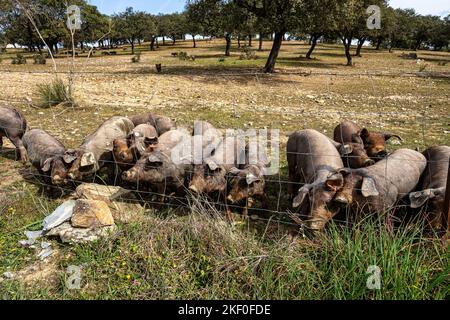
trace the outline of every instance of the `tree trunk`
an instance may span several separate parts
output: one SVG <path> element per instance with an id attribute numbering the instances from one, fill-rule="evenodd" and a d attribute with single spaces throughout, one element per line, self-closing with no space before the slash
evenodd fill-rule
<path id="1" fill-rule="evenodd" d="M 312 35 L 310 39 L 310 42 L 311 46 L 309 50 L 306 55 L 307 60 L 308 59 L 311 59 L 311 55 L 315 48 L 319 37 L 320 36 Z"/>
<path id="2" fill-rule="evenodd" d="M 241 48 L 241 40 L 240 42 L 241 39 L 239 35 L 237 39 L 238 43 L 238 48 Z"/>
<path id="3" fill-rule="evenodd" d="M 176 41 L 176 36 L 173 36 L 172 39 L 173 43 L 171 44 L 175 45 Z"/>
<path id="4" fill-rule="evenodd" d="M 151 51 L 155 51 L 155 43 L 156 37 L 152 37 L 151 39 L 150 48 Z"/>
<path id="5" fill-rule="evenodd" d="M 345 37 L 342 39 L 344 44 L 345 53 L 347 60 L 347 66 L 353 66 L 352 57 L 351 53 L 350 52 L 352 37 Z"/>
<path id="6" fill-rule="evenodd" d="M 263 35 L 260 31 L 259 36 L 259 46 L 258 51 L 262 51 L 263 49 Z"/>
<path id="7" fill-rule="evenodd" d="M 228 33 L 225 37 L 226 41 L 226 45 L 225 56 L 230 56 L 231 44 L 231 35 L 229 34 Z"/>
<path id="8" fill-rule="evenodd" d="M 376 50 L 380 50 L 380 47 L 382 43 L 382 37 L 378 37 L 377 39 Z"/>
<path id="9" fill-rule="evenodd" d="M 132 49 L 132 53 L 134 56 L 135 52 L 134 40 L 132 40 L 130 41 Z"/>
<path id="10" fill-rule="evenodd" d="M 285 33 L 285 31 L 280 31 L 282 32 L 276 32 L 275 35 L 272 48 L 270 53 L 266 64 L 263 70 L 266 73 L 273 73 L 275 68 L 276 61 L 282 44 Z"/>
<path id="11" fill-rule="evenodd" d="M 163 47 L 165 44 L 165 36 L 162 37 L 163 43 Z"/>
<path id="12" fill-rule="evenodd" d="M 156 39 L 156 48 L 159 49 L 159 41 L 157 36 Z"/>
<path id="13" fill-rule="evenodd" d="M 358 39 L 358 42 L 356 51 L 355 56 L 361 57 L 361 51 L 362 47 L 365 42 L 366 38 L 360 38 L 362 39 Z"/>
<path id="14" fill-rule="evenodd" d="M 193 35 L 193 48 L 197 48 L 196 43 L 195 35 Z"/>
<path id="15" fill-rule="evenodd" d="M 249 34 L 249 47 L 252 47 L 252 36 L 253 35 Z"/>
<path id="16" fill-rule="evenodd" d="M 140 47 L 141 43 L 141 40 L 139 38 L 138 40 L 138 44 Z"/>

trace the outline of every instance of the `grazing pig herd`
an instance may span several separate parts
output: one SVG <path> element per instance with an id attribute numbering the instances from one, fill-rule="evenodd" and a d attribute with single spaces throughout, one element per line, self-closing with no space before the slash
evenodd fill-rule
<path id="1" fill-rule="evenodd" d="M 193 132 L 175 127 L 169 118 L 152 114 L 146 114 L 129 117 L 116 116 L 107 120 L 76 149 L 66 149 L 61 142 L 41 129 L 29 129 L 25 118 L 17 109 L 0 105 L 0 148 L 3 137 L 7 137 L 16 147 L 16 157 L 25 162 L 29 160 L 43 178 L 45 185 L 52 186 L 69 185 L 85 181 L 102 172 L 107 174 L 108 183 L 158 194 L 157 205 L 161 207 L 167 196 L 184 197 L 188 189 L 192 195 L 203 195 L 210 199 L 216 199 L 224 206 L 227 216 L 231 219 L 229 204 L 242 207 L 245 216 L 255 200 L 260 200 L 263 209 L 270 208 L 266 192 L 266 169 L 271 165 L 265 152 L 266 146 L 258 144 L 256 161 L 250 159 L 250 145 L 237 136 L 222 137 L 222 133 L 208 122 L 196 122 Z M 427 203 L 431 226 L 438 229 L 442 227 L 443 204 L 445 195 L 450 154 L 450 146 L 440 146 L 427 149 L 423 154 L 409 149 L 400 149 L 390 154 L 386 149 L 386 141 L 394 137 L 401 140 L 399 136 L 389 133 L 371 132 L 350 121 L 345 121 L 336 127 L 333 140 L 315 130 L 310 129 L 298 131 L 290 135 L 287 144 L 287 157 L 289 174 L 288 193 L 293 205 L 306 219 L 307 226 L 313 230 L 322 230 L 331 219 L 343 208 L 350 208 L 356 213 L 384 214 L 400 201 L 413 208 L 421 208 Z M 201 146 L 200 155 L 190 149 L 197 143 Z M 180 150 L 190 150 L 180 156 Z"/>

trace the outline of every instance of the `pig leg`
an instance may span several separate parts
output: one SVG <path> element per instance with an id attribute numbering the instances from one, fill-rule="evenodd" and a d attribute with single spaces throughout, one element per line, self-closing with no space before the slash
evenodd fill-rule
<path id="1" fill-rule="evenodd" d="M 165 195 L 165 186 L 163 185 L 158 185 L 157 188 L 157 204 L 155 205 L 156 209 L 162 209 L 163 205 L 164 205 Z"/>
<path id="2" fill-rule="evenodd" d="M 243 210 L 243 215 L 245 220 L 247 220 L 249 215 L 248 214 L 248 209 L 252 207 L 254 203 L 254 199 L 250 197 L 246 199 L 246 204 Z"/>
<path id="3" fill-rule="evenodd" d="M 266 194 L 262 194 L 264 195 L 260 195 L 260 200 L 262 204 L 262 208 L 265 210 L 267 210 L 269 207 L 268 202 L 268 198 Z"/>
<path id="4" fill-rule="evenodd" d="M 26 150 L 20 138 L 16 137 L 10 139 L 16 148 L 16 159 L 17 161 L 20 155 L 20 160 L 24 163 L 28 161 L 28 158 Z"/>
<path id="5" fill-rule="evenodd" d="M 226 190 L 225 191 L 221 193 L 224 200 L 225 208 L 226 211 L 225 216 L 228 223 L 232 224 L 233 222 L 233 215 L 228 205 L 227 197 L 227 193 Z"/>

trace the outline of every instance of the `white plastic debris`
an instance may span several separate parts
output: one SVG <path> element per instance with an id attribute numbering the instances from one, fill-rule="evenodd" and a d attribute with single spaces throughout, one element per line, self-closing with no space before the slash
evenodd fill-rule
<path id="1" fill-rule="evenodd" d="M 43 233 L 45 233 L 50 230 L 58 226 L 71 219 L 74 207 L 76 202 L 73 200 L 69 200 L 60 206 L 50 215 L 45 218 L 43 222 Z"/>
<path id="2" fill-rule="evenodd" d="M 24 247 L 28 247 L 30 248 L 35 244 L 37 239 L 41 237 L 43 233 L 41 229 L 40 231 L 25 231 L 24 233 L 27 238 L 27 240 L 23 240 L 19 241 L 19 244 Z"/>
<path id="3" fill-rule="evenodd" d="M 46 259 L 48 257 L 53 254 L 53 251 L 51 247 L 51 244 L 46 242 L 42 242 L 41 245 L 42 250 L 41 251 L 38 255 L 38 258 L 42 261 Z"/>

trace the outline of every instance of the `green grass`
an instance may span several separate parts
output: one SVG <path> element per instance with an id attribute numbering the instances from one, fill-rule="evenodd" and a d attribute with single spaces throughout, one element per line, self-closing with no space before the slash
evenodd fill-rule
<path id="1" fill-rule="evenodd" d="M 0 284 L 0 295 L 9 299 L 41 298 L 60 299 L 444 299 L 449 297 L 449 252 L 443 249 L 438 238 L 430 238 L 422 234 L 420 225 L 411 224 L 391 233 L 377 219 L 370 219 L 362 222 L 350 229 L 332 223 L 324 234 L 317 235 L 315 240 L 308 240 L 300 236 L 291 237 L 293 229 L 281 225 L 256 222 L 239 223 L 231 228 L 216 211 L 194 202 L 190 214 L 182 215 L 163 212 L 157 215 L 148 215 L 142 222 L 119 226 L 118 231 L 109 237 L 90 244 L 76 245 L 72 247 L 57 245 L 61 255 L 57 263 L 56 280 L 25 285 L 18 281 L 8 281 Z M 69 265 L 82 266 L 81 290 L 69 290 L 65 284 L 68 276 L 65 271 Z M 370 290 L 366 288 L 367 269 L 372 264 L 381 268 L 381 290 Z M 20 236 L 8 237 L 7 258 L 1 265 L 15 265 L 10 261 L 16 257 L 25 261 L 28 255 L 20 249 L 18 254 L 14 243 Z"/>
<path id="2" fill-rule="evenodd" d="M 46 108 L 58 105 L 71 106 L 75 106 L 75 102 L 73 97 L 70 92 L 69 88 L 63 80 L 59 78 L 55 78 L 52 82 L 43 84 L 39 84 L 37 88 L 38 104 L 41 108 Z"/>

